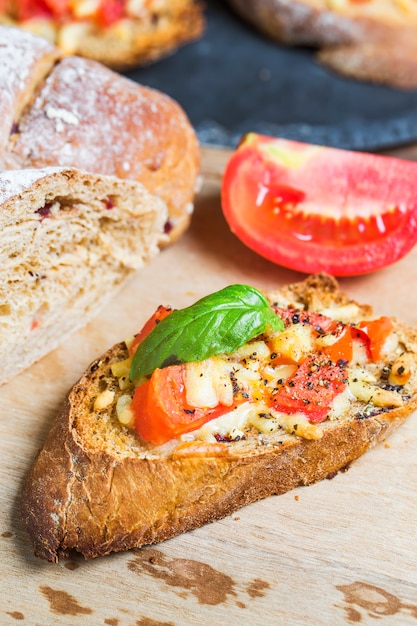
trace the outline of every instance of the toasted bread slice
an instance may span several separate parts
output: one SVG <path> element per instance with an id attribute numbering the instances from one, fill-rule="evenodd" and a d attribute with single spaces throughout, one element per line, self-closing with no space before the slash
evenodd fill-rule
<path id="1" fill-rule="evenodd" d="M 298 429 L 294 421 L 283 422 L 269 434 L 265 430 L 252 426 L 246 428 L 243 436 L 213 441 L 206 437 L 171 441 L 159 447 L 142 441 L 135 431 L 121 425 L 116 413 L 117 400 L 130 389 L 120 390 L 119 380 L 113 374 L 115 363 L 125 360 L 128 354 L 125 344 L 117 344 L 91 365 L 83 376 L 71 390 L 45 444 L 27 478 L 22 497 L 22 516 L 38 556 L 53 562 L 73 549 L 89 558 L 161 541 L 228 515 L 240 507 L 273 494 L 281 494 L 297 486 L 314 483 L 341 470 L 398 427 L 417 406 L 417 332 L 396 320 L 392 320 L 396 340 L 384 355 L 384 360 L 370 364 L 367 374 L 375 381 L 374 390 L 381 394 L 388 393 L 388 402 L 375 404 L 371 398 L 362 401 L 351 393 L 346 404 L 325 421 Z M 335 280 L 327 276 L 318 275 L 269 295 L 271 303 L 297 313 L 314 310 L 353 323 L 372 315 L 371 307 L 358 305 L 340 291 Z M 399 357 L 407 361 L 407 375 L 400 385 L 388 385 L 386 375 L 404 375 L 405 369 L 397 367 Z"/>
<path id="2" fill-rule="evenodd" d="M 58 46 L 66 54 L 75 54 L 96 60 L 115 69 L 121 70 L 152 62 L 173 52 L 181 46 L 198 38 L 202 33 L 204 25 L 202 4 L 193 0 L 147 0 L 147 2 L 122 2 L 118 4 L 119 13 L 113 15 L 110 9 L 107 19 L 100 18 L 100 13 L 105 7 L 105 1 L 88 2 L 77 0 L 68 3 L 64 13 L 59 6 L 55 15 L 53 2 L 49 11 L 35 3 L 6 2 L 2 4 L 0 15 L 0 23 L 19 27 L 49 40 Z M 25 5 L 23 18 L 19 10 L 21 4 Z"/>
<path id="3" fill-rule="evenodd" d="M 28 366 L 54 348 L 68 335 L 88 323 L 129 276 L 157 253 L 167 211 L 163 202 L 149 193 L 140 183 L 120 180 L 114 177 L 97 175 L 68 168 L 51 167 L 42 169 L 12 170 L 0 172 L 0 230 L 2 234 L 0 242 L 0 384 Z"/>

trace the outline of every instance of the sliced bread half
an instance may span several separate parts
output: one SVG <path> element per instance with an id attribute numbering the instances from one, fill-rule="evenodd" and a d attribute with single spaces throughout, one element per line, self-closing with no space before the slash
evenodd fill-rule
<path id="1" fill-rule="evenodd" d="M 146 191 L 140 183 L 82 172 L 74 169 L 52 168 L 5 171 L 0 174 L 0 384 L 53 349 L 70 333 L 87 324 L 127 278 L 157 252 L 167 212 L 163 202 Z"/>

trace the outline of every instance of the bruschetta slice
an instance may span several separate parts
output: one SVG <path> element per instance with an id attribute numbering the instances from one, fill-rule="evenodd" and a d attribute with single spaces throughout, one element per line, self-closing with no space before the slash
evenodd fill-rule
<path id="1" fill-rule="evenodd" d="M 417 85 L 416 71 L 417 67 L 416 57 L 417 51 L 416 35 L 417 31 L 417 7 L 414 0 L 257 0 L 250 2 L 243 0 L 228 0 L 234 9 L 245 19 L 266 35 L 286 44 L 319 47 L 318 60 L 330 68 L 348 77 L 385 84 L 402 89 L 415 89 Z"/>
<path id="2" fill-rule="evenodd" d="M 0 0 L 0 23 L 11 26 L 17 26 L 47 39 L 58 46 L 66 54 L 74 54 L 94 59 L 116 69 L 124 69 L 152 62 L 174 51 L 181 46 L 196 39 L 203 33 L 204 21 L 201 3 L 191 0 L 38 0 L 34 1 L 22 0 Z"/>
<path id="3" fill-rule="evenodd" d="M 417 332 L 394 318 L 376 317 L 369 306 L 359 305 L 339 290 L 336 280 L 326 275 L 317 275 L 267 295 L 245 285 L 233 285 L 202 299 L 190 308 L 176 311 L 161 306 L 133 341 L 116 345 L 94 362 L 71 390 L 47 440 L 27 478 L 22 497 L 22 516 L 38 556 L 54 562 L 74 549 L 89 558 L 158 542 L 224 517 L 248 503 L 335 475 L 398 427 L 417 406 Z"/>

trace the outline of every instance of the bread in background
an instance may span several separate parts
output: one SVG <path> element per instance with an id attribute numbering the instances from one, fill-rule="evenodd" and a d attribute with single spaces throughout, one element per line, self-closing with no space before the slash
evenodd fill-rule
<path id="1" fill-rule="evenodd" d="M 414 0 L 367 0 L 358 2 L 354 0 L 254 0 L 250 2 L 243 0 L 228 0 L 238 14 L 264 34 L 285 44 L 319 47 L 318 59 L 323 64 L 345 76 L 404 89 L 417 89 L 417 5 Z"/>
<path id="2" fill-rule="evenodd" d="M 189 224 L 193 208 L 194 196 L 199 177 L 200 155 L 197 137 L 185 113 L 177 102 L 163 93 L 143 86 L 120 75 L 97 62 L 76 56 L 66 57 L 55 47 L 43 39 L 16 28 L 0 27 L 0 136 L 0 169 L 14 169 L 53 166 L 73 167 L 97 173 L 141 182 L 151 193 L 160 197 L 168 207 L 168 217 L 165 227 L 171 241 L 177 239 Z"/>
<path id="3" fill-rule="evenodd" d="M 19 26 L 56 44 L 65 54 L 78 55 L 96 60 L 115 69 L 121 70 L 153 62 L 173 52 L 179 47 L 200 37 L 204 28 L 202 4 L 194 0 L 126 0 L 121 2 L 112 0 L 73 0 L 65 2 L 58 2 L 38 0 L 32 3 L 6 0 L 0 4 L 0 23 L 11 26 Z"/>

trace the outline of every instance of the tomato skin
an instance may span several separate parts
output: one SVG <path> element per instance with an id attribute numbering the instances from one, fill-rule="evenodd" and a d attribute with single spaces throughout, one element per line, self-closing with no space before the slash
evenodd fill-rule
<path id="1" fill-rule="evenodd" d="M 335 364 L 324 355 L 318 355 L 307 358 L 298 369 L 271 398 L 271 404 L 275 410 L 291 414 L 300 412 L 306 415 L 311 423 L 317 423 L 325 420 L 335 397 L 346 389 L 347 379 L 345 364 Z"/>
<path id="2" fill-rule="evenodd" d="M 222 208 L 230 229 L 245 245 L 274 263 L 306 273 L 327 272 L 336 276 L 350 276 L 364 274 L 384 267 L 403 257 L 417 243 L 417 164 L 393 158 L 317 146 L 253 134 L 245 137 L 229 161 L 222 181 Z"/>
<path id="3" fill-rule="evenodd" d="M 231 408 L 220 404 L 213 408 L 208 409 L 191 407 L 187 404 L 184 380 L 185 372 L 185 365 L 176 365 L 161 369 L 156 369 L 149 380 L 137 388 L 133 397 L 132 406 L 135 416 L 135 427 L 139 435 L 146 441 L 157 445 L 161 445 L 174 438 L 197 429 L 209 421 L 231 410 Z"/>
<path id="4" fill-rule="evenodd" d="M 138 346 L 159 322 L 171 313 L 172 313 L 173 309 L 171 307 L 167 307 L 160 305 L 155 312 L 147 321 L 144 325 L 139 333 L 135 337 L 132 343 L 129 348 L 129 354 L 131 357 L 135 353 Z"/>

